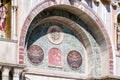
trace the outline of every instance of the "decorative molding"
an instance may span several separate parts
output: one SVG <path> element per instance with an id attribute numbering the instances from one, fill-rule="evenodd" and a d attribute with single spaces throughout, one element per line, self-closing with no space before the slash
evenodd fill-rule
<path id="1" fill-rule="evenodd" d="M 17 0 L 11 0 L 11 6 L 13 10 L 17 10 L 18 7 Z"/>
<path id="2" fill-rule="evenodd" d="M 62 78 L 66 78 L 79 79 L 85 79 L 89 80 L 98 79 L 106 79 L 104 80 L 113 79 L 120 79 L 120 76 L 109 75 L 95 76 L 94 77 L 86 74 L 72 73 L 68 72 L 56 71 L 44 69 L 30 68 L 26 68 L 23 73 L 24 73 L 24 76 L 26 74 L 31 75 L 35 75 L 44 76 L 42 75 L 47 76 L 51 77 L 49 76 L 54 77 L 58 77 L 58 76 Z"/>
<path id="3" fill-rule="evenodd" d="M 19 41 L 17 40 L 8 39 L 0 38 L 0 41 L 9 42 L 13 43 L 17 43 Z"/>
<path id="4" fill-rule="evenodd" d="M 116 57 L 120 57 L 120 53 L 117 51 Z"/>
<path id="5" fill-rule="evenodd" d="M 111 4 L 114 8 L 115 7 L 118 5 L 118 2 L 111 2 Z"/>
<path id="6" fill-rule="evenodd" d="M 12 67 L 25 68 L 27 66 L 22 64 L 17 64 L 5 63 L 0 62 L 0 66 L 5 66 Z"/>
<path id="7" fill-rule="evenodd" d="M 54 5 L 56 5 L 56 4 L 53 4 L 53 2 L 49 1 L 44 2 L 46 3 L 40 4 L 33 9 L 31 13 L 30 11 L 30 13 L 26 19 L 26 20 L 22 28 L 21 35 L 20 33 L 19 48 L 19 55 L 22 55 L 23 57 L 23 59 L 20 59 L 19 57 L 19 64 L 24 64 L 24 53 L 25 39 L 27 31 L 27 30 L 29 27 L 29 25 L 36 15 L 45 9 Z M 106 39 L 106 44 L 108 48 L 107 47 L 108 50 L 106 51 L 108 51 L 110 56 L 108 57 L 111 59 L 113 59 L 113 55 L 111 42 L 107 32 L 103 24 L 97 15 L 92 9 L 80 2 L 81 3 L 75 4 L 72 5 L 73 6 L 80 9 L 80 12 L 84 12 L 87 16 L 88 14 L 90 18 L 91 21 L 91 19 L 96 22 L 96 23 L 98 26 L 100 30 L 100 32 L 101 30 L 103 34 L 101 35 L 104 35 L 105 41 Z M 113 65 L 111 68 L 111 71 L 108 73 L 112 72 L 112 74 L 114 74 L 113 71 Z M 81 5 L 85 8 L 83 9 L 80 8 Z M 105 50 L 104 47 L 100 47 L 104 50 Z M 70 7 L 67 7 L 64 9 L 68 9 Z M 87 20 L 88 18 L 85 19 L 85 17 L 82 19 Z M 66 5 L 70 5 L 70 4 L 65 3 Z M 75 15 L 77 15 L 76 11 L 75 13 L 74 11 Z M 72 10 L 73 13 L 74 9 L 73 11 L 74 7 Z M 60 5 L 60 3 L 57 4 L 58 5 Z M 70 9 L 69 10 L 70 12 Z"/>

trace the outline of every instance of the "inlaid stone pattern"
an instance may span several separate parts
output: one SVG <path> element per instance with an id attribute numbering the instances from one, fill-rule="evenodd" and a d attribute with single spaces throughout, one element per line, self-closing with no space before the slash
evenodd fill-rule
<path id="1" fill-rule="evenodd" d="M 49 58 L 48 61 L 49 66 L 58 67 L 62 67 L 63 65 L 63 60 L 62 55 L 63 55 L 60 49 L 56 48 L 53 48 L 49 50 L 48 55 Z"/>
<path id="2" fill-rule="evenodd" d="M 89 37 L 89 38 L 91 41 L 91 42 L 93 49 L 93 54 L 91 56 L 93 59 L 90 61 L 87 62 L 92 64 L 90 65 L 95 67 L 93 69 L 95 70 L 91 70 L 91 72 L 93 75 L 100 76 L 101 74 L 101 66 L 100 62 L 101 64 L 100 55 L 100 48 L 98 44 L 92 36 L 88 33 Z M 94 63 L 94 64 L 93 65 L 93 63 Z"/>
<path id="3" fill-rule="evenodd" d="M 31 63 L 36 64 L 37 64 L 41 63 L 44 57 L 44 54 L 42 48 L 37 45 L 31 45 L 28 49 L 27 53 L 28 51 L 28 57 Z"/>
<path id="4" fill-rule="evenodd" d="M 84 47 L 80 41 L 77 37 L 75 33 L 73 33 L 71 29 L 68 28 L 68 25 L 67 27 L 59 23 L 53 22 L 50 22 L 46 23 L 42 25 L 36 27 L 29 36 L 28 42 L 26 43 L 27 45 L 26 49 L 27 48 L 29 48 L 29 46 L 34 45 L 38 45 L 43 49 L 44 53 L 44 61 L 43 59 L 42 64 L 37 65 L 37 66 L 32 64 L 27 60 L 29 59 L 25 59 L 26 61 L 25 60 L 26 65 L 28 65 L 30 67 L 34 67 L 44 69 L 56 70 L 59 71 L 70 72 L 85 73 L 85 54 L 86 54 L 84 50 Z M 80 63 L 76 61 L 76 62 L 78 65 L 78 67 L 73 68 L 69 66 L 68 62 L 67 61 L 67 57 L 69 52 L 73 50 L 75 50 L 79 52 L 79 57 L 80 57 L 81 54 L 82 59 L 82 63 Z M 48 36 L 48 32 L 53 26 L 55 27 L 59 27 L 59 30 L 55 30 L 55 31 L 53 29 L 53 33 L 54 32 L 58 31 L 59 33 L 59 31 L 63 33 L 62 39 L 63 38 L 60 43 L 55 44 L 55 43 L 50 41 Z M 79 58 L 78 59 L 78 61 L 81 61 L 81 58 Z M 59 37 L 58 40 L 59 42 Z M 54 35 L 56 35 L 55 33 Z"/>

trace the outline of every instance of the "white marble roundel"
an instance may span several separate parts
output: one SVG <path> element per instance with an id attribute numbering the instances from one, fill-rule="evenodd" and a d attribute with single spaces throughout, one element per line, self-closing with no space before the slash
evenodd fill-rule
<path id="1" fill-rule="evenodd" d="M 64 37 L 64 34 L 61 28 L 55 25 L 54 26 L 50 26 L 48 30 L 48 37 L 49 41 L 53 43 L 53 44 L 57 44 L 61 43 Z"/>

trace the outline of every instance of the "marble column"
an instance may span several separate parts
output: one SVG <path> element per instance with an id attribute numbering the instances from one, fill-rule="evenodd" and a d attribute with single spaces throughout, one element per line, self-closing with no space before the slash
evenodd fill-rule
<path id="1" fill-rule="evenodd" d="M 13 80 L 20 80 L 20 75 L 23 69 L 19 68 L 14 68 L 13 73 Z"/>
<path id="2" fill-rule="evenodd" d="M 11 0 L 11 37 L 13 40 L 17 40 L 17 17 L 16 19 L 17 10 L 18 6 L 17 8 L 17 0 Z"/>
<path id="3" fill-rule="evenodd" d="M 2 80 L 9 80 L 9 73 L 11 69 L 11 67 L 4 66 L 2 69 Z"/>

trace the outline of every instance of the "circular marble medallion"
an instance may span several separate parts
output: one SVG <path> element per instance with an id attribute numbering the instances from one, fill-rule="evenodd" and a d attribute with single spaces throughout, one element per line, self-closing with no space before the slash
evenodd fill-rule
<path id="1" fill-rule="evenodd" d="M 43 51 L 41 47 L 37 45 L 32 45 L 28 48 L 27 52 L 29 60 L 34 64 L 38 64 L 41 63 L 44 57 L 44 55 Z"/>
<path id="2" fill-rule="evenodd" d="M 54 44 L 58 44 L 61 43 L 64 37 L 64 35 L 61 28 L 55 25 L 54 26 L 50 26 L 50 28 L 48 30 L 48 38 L 50 41 L 51 42 Z"/>
<path id="3" fill-rule="evenodd" d="M 73 50 L 69 52 L 67 56 L 67 61 L 70 67 L 74 69 L 77 69 L 81 66 L 82 62 L 82 57 L 78 51 L 74 50 Z"/>

